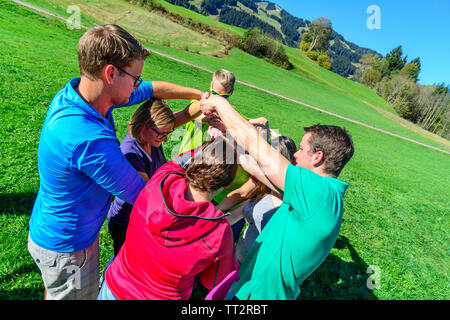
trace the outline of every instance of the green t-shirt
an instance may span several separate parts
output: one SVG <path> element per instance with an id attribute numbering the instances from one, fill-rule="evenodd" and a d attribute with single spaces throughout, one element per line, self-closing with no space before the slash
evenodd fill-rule
<path id="1" fill-rule="evenodd" d="M 209 124 L 205 122 L 197 121 L 193 120 L 185 123 L 185 133 L 182 140 L 179 151 L 180 154 L 194 149 L 202 144 L 206 141 L 210 140 L 211 138 L 207 131 Z"/>
<path id="2" fill-rule="evenodd" d="M 247 182 L 250 176 L 243 168 L 239 165 L 237 169 L 235 178 L 229 186 L 214 197 L 214 201 L 218 203 L 222 202 L 222 201 L 230 192 L 235 190 L 239 188 L 246 182 Z M 238 205 L 230 209 L 231 210 L 240 205 Z"/>
<path id="3" fill-rule="evenodd" d="M 193 120 L 185 124 L 186 131 L 180 146 L 179 153 L 183 153 L 194 149 L 199 146 L 205 142 L 210 140 L 211 138 L 207 132 L 209 125 L 208 123 L 203 123 L 199 121 Z M 228 193 L 241 187 L 244 183 L 248 181 L 250 175 L 239 166 L 237 170 L 235 178 L 227 189 L 225 189 L 213 199 L 218 203 L 219 203 L 226 197 Z M 250 119 L 244 116 L 248 120 Z"/>
<path id="4" fill-rule="evenodd" d="M 254 243 L 243 262 L 239 272 L 240 280 L 231 287 L 240 300 L 295 300 L 301 292 L 299 286 L 325 260 L 335 243 L 341 226 L 343 210 L 343 196 L 349 184 L 330 177 L 323 177 L 308 170 L 290 164 L 286 173 L 284 195 L 282 204 L 272 217 Z"/>

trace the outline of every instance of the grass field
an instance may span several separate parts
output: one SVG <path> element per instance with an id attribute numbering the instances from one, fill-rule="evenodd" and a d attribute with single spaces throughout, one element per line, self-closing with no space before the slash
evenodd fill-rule
<path id="1" fill-rule="evenodd" d="M 343 224 L 339 238 L 326 261 L 303 284 L 300 299 L 449 299 L 449 253 L 450 167 L 449 155 L 395 138 L 298 105 L 242 85 L 237 85 L 235 93 L 229 101 L 248 117 L 266 116 L 273 127 L 299 142 L 303 133 L 301 128 L 318 122 L 343 126 L 352 133 L 356 150 L 354 156 L 339 178 L 351 184 L 345 196 Z M 82 31 L 67 29 L 65 23 L 39 15 L 10 2 L 0 1 L 0 45 L 3 49 L 0 53 L 0 142 L 0 299 L 42 299 L 43 287 L 39 272 L 26 249 L 29 216 L 38 190 L 37 149 L 41 127 L 50 101 L 69 79 L 78 76 L 76 46 Z M 166 48 L 169 52 L 214 70 L 221 63 L 235 72 L 238 78 L 293 97 L 359 120 L 363 119 L 409 137 L 431 144 L 442 146 L 411 131 L 382 116 L 360 101 L 365 95 L 370 104 L 378 99 L 361 88 L 357 89 L 324 72 L 319 83 L 295 73 L 281 70 L 234 49 L 230 56 L 221 60 Z M 152 54 L 145 64 L 143 78 L 147 80 L 164 80 L 203 89 L 209 86 L 210 74 Z M 114 114 L 119 139 L 124 138 L 127 122 L 135 108 L 115 109 Z M 104 225 L 100 233 L 101 269 L 112 254 L 112 241 Z M 370 290 L 367 286 L 369 266 L 378 266 L 380 285 L 378 289 Z M 175 111 L 183 108 L 187 101 L 168 101 Z M 167 156 L 176 142 L 163 146 Z M 304 74 L 312 74 L 315 67 L 309 65 Z"/>

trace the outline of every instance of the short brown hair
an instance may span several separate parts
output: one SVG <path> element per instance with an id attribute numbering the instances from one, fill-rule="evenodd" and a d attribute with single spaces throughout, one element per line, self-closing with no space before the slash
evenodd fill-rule
<path id="1" fill-rule="evenodd" d="M 174 123 L 175 119 L 173 112 L 165 101 L 155 98 L 151 98 L 138 107 L 133 114 L 129 123 L 128 124 L 128 131 L 129 135 L 139 141 L 139 134 L 143 127 L 163 127 Z"/>
<path id="2" fill-rule="evenodd" d="M 235 81 L 235 77 L 233 73 L 229 71 L 224 69 L 220 69 L 220 70 L 215 71 L 212 78 L 213 80 L 217 80 L 222 86 L 229 89 L 229 91 L 233 91 Z"/>
<path id="3" fill-rule="evenodd" d="M 190 186 L 202 191 L 213 192 L 221 188 L 229 185 L 234 180 L 237 169 L 237 155 L 234 148 L 231 149 L 233 160 L 228 162 L 227 151 L 230 151 L 229 145 L 220 137 L 214 140 L 204 143 L 201 148 L 201 152 L 196 152 L 186 171 L 186 180 Z"/>
<path id="4" fill-rule="evenodd" d="M 86 31 L 80 39 L 78 45 L 78 60 L 81 75 L 85 76 L 90 79 L 94 80 L 99 78 L 101 69 L 108 64 L 112 64 L 122 68 L 128 66 L 136 59 L 144 60 L 149 56 L 150 52 L 145 48 L 130 34 L 118 25 L 110 24 L 95 26 Z"/>
<path id="5" fill-rule="evenodd" d="M 305 127 L 304 129 L 305 133 L 311 133 L 310 142 L 311 152 L 322 151 L 324 156 L 324 171 L 329 174 L 332 174 L 337 177 L 340 173 L 346 164 L 351 158 L 354 152 L 354 145 L 350 134 L 343 128 L 337 126 L 323 125 L 317 124 L 310 127 Z"/>

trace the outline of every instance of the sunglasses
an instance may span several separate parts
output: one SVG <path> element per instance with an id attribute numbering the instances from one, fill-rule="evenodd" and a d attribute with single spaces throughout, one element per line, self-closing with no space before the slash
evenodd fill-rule
<path id="1" fill-rule="evenodd" d="M 223 93 L 219 93 L 212 89 L 212 87 L 210 87 L 210 93 L 214 95 L 218 95 L 226 99 L 227 99 L 230 97 L 234 90 L 234 88 L 231 92 L 222 94 Z"/>
<path id="2" fill-rule="evenodd" d="M 171 133 L 174 131 L 172 129 L 170 132 L 166 132 L 168 133 L 158 131 L 156 128 L 152 127 L 151 129 L 157 134 L 157 137 L 161 139 L 161 138 L 165 138 L 166 137 Z"/>
<path id="3" fill-rule="evenodd" d="M 115 65 L 112 65 L 121 71 L 128 75 L 134 79 L 135 79 L 135 81 L 134 85 L 137 89 L 139 86 L 143 81 L 143 79 L 139 77 L 137 77 L 129 73 L 123 69 Z"/>

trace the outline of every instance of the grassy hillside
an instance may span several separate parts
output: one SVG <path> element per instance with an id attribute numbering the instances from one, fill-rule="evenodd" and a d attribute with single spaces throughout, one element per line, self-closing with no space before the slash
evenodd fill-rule
<path id="1" fill-rule="evenodd" d="M 293 48 L 299 48 L 302 33 L 309 30 L 310 21 L 292 15 L 275 3 L 266 1 L 260 2 L 237 0 L 232 3 L 224 4 L 224 1 L 206 0 L 196 0 L 195 2 L 191 0 L 165 0 L 168 2 L 186 6 L 193 5 L 195 10 L 207 15 L 212 18 L 225 23 L 247 29 L 257 27 L 276 39 Z M 330 58 L 332 66 L 332 71 L 344 77 L 353 78 L 358 67 L 360 58 L 366 53 L 381 55 L 373 50 L 361 47 L 344 39 L 337 31 L 332 31 L 328 48 L 328 54 Z M 207 2 L 206 8 L 201 6 Z"/>
<path id="2" fill-rule="evenodd" d="M 94 23 L 118 23 L 141 39 L 147 46 L 208 68 L 212 70 L 226 68 L 234 72 L 238 79 L 262 87 L 266 89 L 315 106 L 424 143 L 450 150 L 450 142 L 440 137 L 429 133 L 412 124 L 404 125 L 405 121 L 395 115 L 393 108 L 372 90 L 358 83 L 346 79 L 315 64 L 301 54 L 299 50 L 285 46 L 288 56 L 295 68 L 291 71 L 283 70 L 264 61 L 251 56 L 238 49 L 231 50 L 228 56 L 221 58 L 214 57 L 209 54 L 222 48 L 218 42 L 174 23 L 140 7 L 123 0 L 78 0 L 74 1 L 64 0 L 29 0 L 29 2 L 66 17 L 70 16 L 66 11 L 67 7 L 74 4 L 80 7 L 82 23 L 88 26 Z M 235 28 L 181 7 L 172 5 L 162 0 L 157 1 L 167 9 L 187 17 L 237 32 Z M 199 51 L 198 42 L 202 46 L 200 54 L 194 53 Z M 166 47 L 168 41 L 171 47 Z M 386 118 L 386 112 L 390 113 Z M 174 30 L 174 34 L 169 30 Z"/>
<path id="3" fill-rule="evenodd" d="M 302 285 L 301 299 L 449 299 L 449 218 L 450 163 L 449 155 L 401 140 L 293 103 L 239 84 L 230 102 L 248 117 L 266 116 L 274 127 L 299 142 L 303 133 L 303 128 L 318 122 L 343 126 L 352 134 L 356 149 L 354 156 L 339 178 L 351 184 L 344 198 L 344 218 L 339 238 L 326 261 Z M 0 155 L 0 299 L 42 299 L 43 287 L 39 272 L 26 249 L 29 216 L 39 185 L 37 166 L 37 149 L 41 127 L 49 104 L 55 93 L 65 85 L 70 78 L 78 76 L 76 45 L 83 31 L 67 30 L 65 23 L 39 15 L 10 2 L 2 1 L 0 5 L 0 47 L 5 48 L 0 55 L 0 122 L 1 147 Z M 278 69 L 234 49 L 230 56 L 221 60 L 167 48 L 170 52 L 213 69 L 221 63 L 235 68 L 238 78 L 267 85 L 311 101 L 338 108 L 354 117 L 365 117 L 369 120 L 378 114 L 354 97 L 362 93 L 344 93 L 339 81 L 329 78 L 318 83 L 294 73 Z M 209 86 L 211 74 L 152 54 L 145 64 L 142 77 L 146 80 L 163 80 L 205 89 Z M 135 107 L 116 109 L 114 114 L 119 140 L 124 137 L 127 123 Z M 101 269 L 112 253 L 112 241 L 104 225 L 100 233 Z M 377 266 L 380 271 L 380 289 L 367 289 L 368 266 Z M 375 122 L 416 137 L 407 130 L 378 115 Z M 188 101 L 168 101 L 175 111 L 183 108 Z M 178 141 L 172 141 L 163 147 L 168 157 Z"/>
<path id="4" fill-rule="evenodd" d="M 430 145 L 450 150 L 450 143 L 446 140 L 435 135 L 431 135 L 424 130 L 413 131 L 400 125 L 401 119 L 393 114 L 392 107 L 373 91 L 358 83 L 353 82 L 315 65 L 299 55 L 298 60 L 306 66 L 304 72 L 310 76 L 305 77 L 291 71 L 283 70 L 234 48 L 225 58 L 207 57 L 162 46 L 148 44 L 149 47 L 208 68 L 212 70 L 223 68 L 233 71 L 238 79 L 261 87 L 271 91 L 350 118 Z M 389 113 L 389 119 L 377 110 L 383 110 Z M 310 80 L 322 76 L 318 81 Z"/>
<path id="5" fill-rule="evenodd" d="M 66 17 L 70 16 L 66 9 L 71 5 L 75 5 L 79 7 L 81 11 L 81 24 L 88 26 L 96 24 L 102 24 L 106 21 L 124 26 L 137 37 L 148 42 L 172 47 L 182 49 L 189 47 L 190 50 L 204 54 L 212 54 L 223 49 L 223 46 L 216 40 L 193 31 L 176 23 L 164 18 L 157 14 L 123 0 L 106 1 L 96 0 L 79 0 L 75 1 L 65 0 L 33 0 L 28 2 L 54 13 Z"/>

